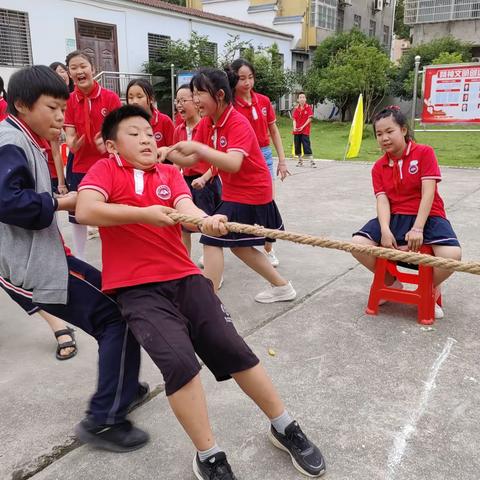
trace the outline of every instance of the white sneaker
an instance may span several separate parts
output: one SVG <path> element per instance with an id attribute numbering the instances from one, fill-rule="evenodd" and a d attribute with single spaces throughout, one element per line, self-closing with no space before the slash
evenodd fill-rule
<path id="1" fill-rule="evenodd" d="M 435 302 L 434 314 L 434 318 L 436 319 L 440 319 L 444 318 L 444 312 L 441 306 L 436 303 Z"/>
<path id="2" fill-rule="evenodd" d="M 296 299 L 296 292 L 289 281 L 288 284 L 283 286 L 271 286 L 266 290 L 260 293 L 255 296 L 255 301 L 262 303 L 272 303 L 280 301 L 290 301 Z"/>
<path id="3" fill-rule="evenodd" d="M 264 253 L 267 257 L 270 262 L 271 265 L 276 268 L 279 264 L 280 263 L 278 258 L 277 258 L 273 249 L 273 247 L 271 251 L 269 251 L 269 252 L 264 249 Z"/>
<path id="4" fill-rule="evenodd" d="M 396 279 L 395 279 L 394 283 L 387 288 L 393 288 L 400 289 L 400 290 L 404 288 L 403 284 Z M 388 301 L 389 300 L 381 299 L 379 302 L 379 306 L 381 306 L 387 303 Z"/>
<path id="5" fill-rule="evenodd" d="M 198 260 L 197 263 L 198 267 L 202 269 L 204 268 L 204 257 L 205 256 L 201 255 Z"/>

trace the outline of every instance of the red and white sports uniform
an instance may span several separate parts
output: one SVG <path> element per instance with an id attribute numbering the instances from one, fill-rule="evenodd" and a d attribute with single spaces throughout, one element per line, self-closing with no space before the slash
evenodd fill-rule
<path id="1" fill-rule="evenodd" d="M 173 144 L 173 136 L 175 127 L 170 117 L 162 113 L 157 109 L 153 109 L 151 118 L 150 123 L 152 127 L 154 135 L 157 145 L 157 147 L 170 146 Z"/>
<path id="2" fill-rule="evenodd" d="M 102 289 L 107 292 L 123 287 L 177 279 L 200 272 L 190 259 L 186 249 L 181 240 L 181 228 L 179 224 L 172 226 L 164 227 L 142 224 L 130 224 L 99 228 L 102 241 Z M 110 158 L 99 160 L 88 172 L 80 185 L 79 190 L 90 189 L 100 192 L 108 203 L 145 207 L 153 205 L 159 205 L 175 208 L 177 202 L 183 198 L 191 198 L 190 192 L 179 170 L 172 165 L 158 164 L 146 171 L 136 169 L 117 155 Z"/>
<path id="3" fill-rule="evenodd" d="M 205 117 L 199 122 L 198 129 L 193 139 L 223 152 L 239 151 L 244 155 L 242 164 L 239 171 L 235 173 L 230 173 L 219 170 L 219 174 L 222 181 L 222 200 L 226 201 L 252 205 L 261 205 L 269 203 L 273 200 L 271 176 L 267 167 L 255 134 L 248 120 L 232 106 L 228 106 L 215 125 L 210 117 Z"/>
<path id="4" fill-rule="evenodd" d="M 299 128 L 303 126 L 302 130 L 298 131 L 291 132 L 295 135 L 310 135 L 311 127 L 311 122 L 304 126 L 308 119 L 313 117 L 313 111 L 311 107 L 307 104 L 302 108 L 299 104 L 293 111 L 292 116 L 296 123 L 296 127 Z"/>

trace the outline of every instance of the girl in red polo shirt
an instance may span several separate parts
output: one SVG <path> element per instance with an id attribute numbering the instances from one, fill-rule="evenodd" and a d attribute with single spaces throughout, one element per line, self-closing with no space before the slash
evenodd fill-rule
<path id="1" fill-rule="evenodd" d="M 234 107 L 248 119 L 255 132 L 258 141 L 263 155 L 270 172 L 273 180 L 275 179 L 272 150 L 270 146 L 270 136 L 274 145 L 278 155 L 279 160 L 276 173 L 282 181 L 290 174 L 287 168 L 283 146 L 279 130 L 276 124 L 276 117 L 270 99 L 266 96 L 258 93 L 253 90 L 255 81 L 255 70 L 252 64 L 244 59 L 241 58 L 234 61 L 227 70 L 230 81 L 230 85 L 235 94 L 233 103 Z M 279 266 L 279 261 L 275 254 L 271 243 L 267 240 L 265 244 L 265 253 L 274 267 Z M 273 188 L 275 194 L 275 186 L 273 182 Z"/>
<path id="2" fill-rule="evenodd" d="M 298 105 L 294 110 L 292 115 L 293 119 L 293 130 L 295 154 L 298 159 L 297 167 L 303 166 L 303 158 L 310 160 L 311 167 L 315 168 L 316 165 L 313 159 L 313 155 L 311 147 L 310 137 L 311 123 L 313 116 L 313 110 L 306 102 L 306 97 L 305 93 L 301 92 L 298 95 Z"/>
<path id="3" fill-rule="evenodd" d="M 135 104 L 147 111 L 151 117 L 150 121 L 154 134 L 157 145 L 157 147 L 171 146 L 173 143 L 173 137 L 175 126 L 169 116 L 162 113 L 155 107 L 155 99 L 153 87 L 149 82 L 143 79 L 133 79 L 127 87 L 126 97 L 128 104 Z"/>
<path id="4" fill-rule="evenodd" d="M 183 175 L 192 195 L 192 199 L 196 206 L 211 216 L 221 202 L 221 183 L 218 177 L 218 171 L 208 163 L 201 160 L 193 166 L 183 168 Z M 192 93 L 188 84 L 184 84 L 177 89 L 176 96 L 176 104 L 178 113 L 181 115 L 182 120 L 176 128 L 174 132 L 173 139 L 174 143 L 187 140 L 192 140 L 196 133 L 198 124 L 200 120 L 198 109 L 194 103 Z M 191 232 L 184 229 L 182 231 L 182 240 L 187 248 L 189 255 L 191 255 Z M 200 258 L 198 263 L 203 267 L 203 258 Z"/>
<path id="5" fill-rule="evenodd" d="M 199 123 L 197 132 L 192 142 L 184 141 L 178 143 L 170 149 L 168 156 L 171 160 L 183 167 L 194 165 L 200 158 L 218 168 L 222 183 L 222 202 L 214 213 L 225 214 L 230 221 L 249 224 L 259 224 L 268 228 L 283 229 L 283 222 L 273 197 L 271 176 L 264 159 L 254 132 L 248 120 L 232 106 L 232 95 L 227 74 L 219 69 L 201 69 L 193 78 L 191 84 L 194 99 L 203 118 Z M 296 293 L 291 284 L 276 271 L 265 255 L 254 247 L 265 245 L 265 238 L 255 237 L 243 234 L 230 233 L 224 237 L 216 238 L 202 235 L 200 242 L 204 244 L 205 274 L 218 290 L 224 267 L 223 248 L 228 248 L 247 265 L 262 276 L 270 283 L 271 287 L 255 296 L 255 300 L 262 303 L 294 300 Z"/>
<path id="6" fill-rule="evenodd" d="M 65 128 L 67 145 L 73 154 L 69 159 L 67 166 L 67 182 L 69 191 L 76 191 L 79 184 L 90 167 L 99 159 L 108 155 L 105 148 L 100 132 L 103 121 L 107 114 L 121 106 L 120 100 L 117 94 L 100 86 L 94 79 L 94 67 L 91 59 L 85 52 L 79 50 L 69 53 L 66 59 L 66 65 L 69 74 L 74 83 L 75 87 L 68 100 L 65 115 Z M 87 226 L 78 224 L 75 219 L 74 213 L 70 212 L 69 217 L 73 230 L 73 250 L 76 257 L 83 260 L 85 256 L 85 248 L 87 237 Z"/>
<path id="7" fill-rule="evenodd" d="M 423 244 L 430 245 L 434 252 L 435 256 L 461 260 L 461 249 L 456 235 L 446 216 L 443 201 L 438 192 L 437 184 L 441 179 L 441 172 L 433 149 L 429 146 L 415 143 L 406 118 L 397 106 L 392 106 L 380 112 L 375 118 L 373 125 L 378 144 L 385 153 L 374 165 L 372 171 L 373 188 L 377 199 L 377 218 L 371 220 L 352 236 L 354 243 L 418 251 Z M 454 272 L 441 269 L 434 269 L 434 282 L 437 298 L 440 294 L 439 285 Z M 363 254 L 354 254 L 355 258 L 371 271 L 375 271 L 375 257 Z M 398 288 L 402 288 L 402 284 L 387 272 L 386 284 Z M 442 318 L 444 314 L 442 308 L 435 304 L 435 318 Z"/>

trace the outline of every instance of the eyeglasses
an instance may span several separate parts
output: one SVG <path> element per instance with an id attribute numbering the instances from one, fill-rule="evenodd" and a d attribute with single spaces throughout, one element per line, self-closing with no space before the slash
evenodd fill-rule
<path id="1" fill-rule="evenodd" d="M 194 100 L 192 99 L 180 99 L 175 101 L 176 105 L 180 105 L 180 106 L 186 103 L 187 102 L 191 102 Z"/>

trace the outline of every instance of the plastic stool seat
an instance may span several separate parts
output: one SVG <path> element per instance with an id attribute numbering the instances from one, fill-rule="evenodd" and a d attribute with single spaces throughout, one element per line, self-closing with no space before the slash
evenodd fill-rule
<path id="1" fill-rule="evenodd" d="M 406 304 L 412 304 L 417 305 L 418 311 L 418 323 L 425 325 L 430 325 L 434 323 L 435 319 L 434 315 L 435 307 L 435 289 L 433 283 L 433 268 L 428 266 L 418 265 L 418 274 L 408 273 L 397 270 L 397 262 L 381 258 L 377 258 L 375 268 L 374 278 L 372 283 L 367 307 L 365 313 L 372 315 L 378 315 L 379 301 L 383 299 L 388 301 Z M 392 288 L 385 285 L 385 277 L 387 272 L 393 276 L 403 284 L 410 284 L 418 286 L 415 290 L 411 290 Z M 423 245 L 420 250 L 420 253 L 433 255 L 433 249 L 429 246 Z M 440 295 L 436 301 L 441 306 L 442 304 L 441 297 Z"/>

